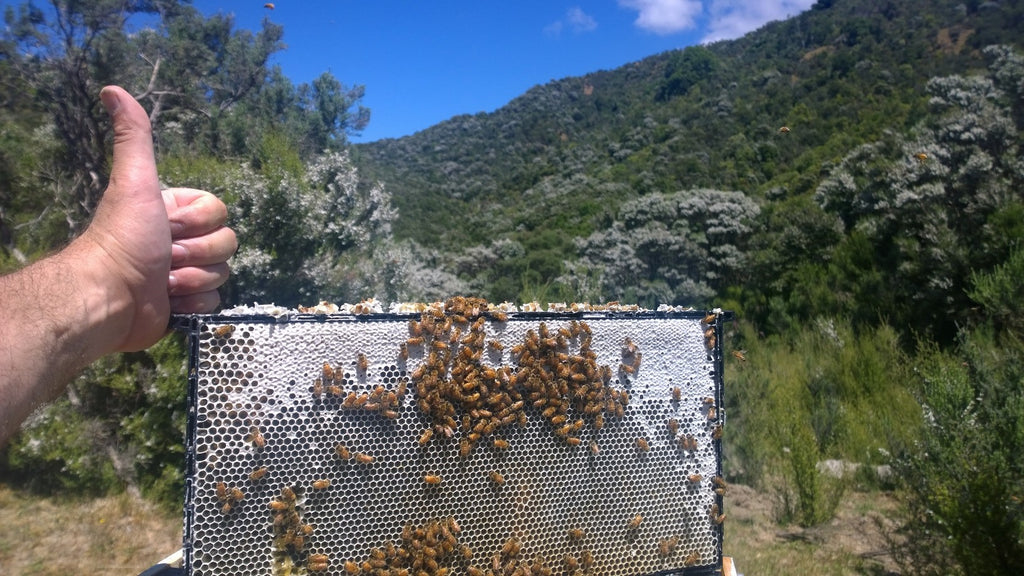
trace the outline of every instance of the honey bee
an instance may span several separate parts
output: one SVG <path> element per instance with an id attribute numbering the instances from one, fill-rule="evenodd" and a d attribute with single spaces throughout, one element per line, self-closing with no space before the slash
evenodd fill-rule
<path id="1" fill-rule="evenodd" d="M 449 516 L 447 519 L 447 523 L 448 527 L 452 533 L 457 534 L 461 533 L 461 527 L 453 516 Z"/>
<path id="2" fill-rule="evenodd" d="M 597 430 L 601 430 L 604 426 L 604 417 L 603 413 L 596 413 L 594 420 L 594 428 Z"/>
<path id="3" fill-rule="evenodd" d="M 357 563 L 350 561 L 346 561 L 344 565 L 345 571 L 348 575 L 352 576 L 356 576 L 360 573 L 361 569 Z"/>
<path id="4" fill-rule="evenodd" d="M 227 490 L 226 486 L 224 482 L 217 482 L 215 489 L 217 497 L 219 500 L 223 501 L 227 499 Z"/>
<path id="5" fill-rule="evenodd" d="M 467 567 L 467 572 L 468 576 L 485 576 L 486 574 L 484 571 L 472 565 Z"/>
<path id="6" fill-rule="evenodd" d="M 619 370 L 627 374 L 633 374 L 634 372 L 634 366 L 623 363 L 620 363 Z"/>
<path id="7" fill-rule="evenodd" d="M 713 522 L 717 525 L 719 525 L 723 524 L 727 516 L 723 513 L 719 514 L 712 517 Z"/>
<path id="8" fill-rule="evenodd" d="M 581 444 L 581 439 L 578 437 L 571 436 L 566 438 L 566 443 L 572 446 L 577 446 Z"/>
<path id="9" fill-rule="evenodd" d="M 697 442 L 695 437 L 691 435 L 687 435 L 687 436 L 680 438 L 678 442 L 680 447 L 684 450 L 689 451 L 695 451 L 698 447 Z"/>
<path id="10" fill-rule="evenodd" d="M 407 346 L 420 346 L 424 344 L 424 338 L 421 336 L 414 337 L 409 337 L 406 341 Z"/>
<path id="11" fill-rule="evenodd" d="M 594 562 L 594 558 L 590 550 L 585 550 L 582 551 L 580 558 L 580 565 L 584 571 L 589 571 L 593 566 Z"/>
<path id="12" fill-rule="evenodd" d="M 717 411 L 715 407 L 714 406 L 710 406 L 708 410 L 707 416 L 707 420 L 709 421 L 713 421 L 715 420 L 717 415 Z"/>
<path id="13" fill-rule="evenodd" d="M 493 446 L 497 449 L 503 450 L 508 449 L 509 445 L 508 441 L 500 438 L 495 438 L 493 441 Z"/>
<path id="14" fill-rule="evenodd" d="M 579 564 L 576 558 L 569 554 L 564 554 L 564 561 L 567 571 L 571 574 L 579 569 Z"/>
<path id="15" fill-rule="evenodd" d="M 683 562 L 684 566 L 690 567 L 696 565 L 700 560 L 700 553 L 697 551 L 693 551 L 686 556 Z"/>
<path id="16" fill-rule="evenodd" d="M 574 542 L 579 542 L 584 538 L 585 534 L 584 530 L 577 528 L 569 529 L 568 532 L 569 539 Z"/>
<path id="17" fill-rule="evenodd" d="M 706 340 L 706 346 L 708 350 L 712 350 L 715 348 L 716 344 L 716 336 L 712 336 Z"/>
<path id="18" fill-rule="evenodd" d="M 406 361 L 409 357 L 408 346 L 407 342 L 403 342 L 399 344 L 399 356 L 398 356 L 401 361 Z"/>
<path id="19" fill-rule="evenodd" d="M 491 480 L 495 485 L 501 486 L 505 484 L 505 479 L 503 475 L 496 471 L 492 471 L 488 474 Z"/>
<path id="20" fill-rule="evenodd" d="M 716 440 L 721 439 L 723 434 L 723 428 L 721 424 L 714 426 L 712 433 L 712 438 Z"/>
<path id="21" fill-rule="evenodd" d="M 675 437 L 678 432 L 679 427 L 679 423 L 677 419 L 672 418 L 668 420 L 667 425 L 669 431 L 672 437 Z"/>
<path id="22" fill-rule="evenodd" d="M 276 511 L 282 511 L 287 509 L 290 507 L 287 503 L 277 500 L 272 500 L 269 504 L 270 509 Z"/>
<path id="23" fill-rule="evenodd" d="M 433 428 L 428 428 L 419 436 L 418 441 L 419 445 L 424 446 L 429 442 L 433 435 Z"/>
<path id="24" fill-rule="evenodd" d="M 628 530 L 637 530 L 643 521 L 644 520 L 643 515 L 637 514 L 629 522 L 627 526 Z"/>
<path id="25" fill-rule="evenodd" d="M 240 489 L 236 488 L 232 488 L 230 491 L 230 499 L 236 501 L 240 501 L 244 499 L 245 495 Z"/>
<path id="26" fill-rule="evenodd" d="M 716 320 L 717 316 L 718 315 L 712 312 L 707 315 L 702 319 L 701 323 L 706 325 L 712 323 Z"/>
<path id="27" fill-rule="evenodd" d="M 694 473 L 687 476 L 687 480 L 691 483 L 695 484 L 701 482 L 703 479 L 702 475 L 701 475 L 697 473 Z"/>
<path id="28" fill-rule="evenodd" d="M 732 350 L 732 355 L 739 360 L 745 362 L 746 360 L 745 355 L 743 351 L 736 350 Z"/>
<path id="29" fill-rule="evenodd" d="M 321 490 L 325 489 L 329 487 L 331 483 L 329 479 L 320 479 L 312 481 L 312 486 L 314 490 Z"/>
<path id="30" fill-rule="evenodd" d="M 502 550 L 502 554 L 506 557 L 512 557 L 517 556 L 521 548 L 521 543 L 514 537 L 510 537 L 506 542 Z"/>
<path id="31" fill-rule="evenodd" d="M 600 450 L 600 449 L 596 441 L 592 439 L 589 443 L 589 448 L 591 453 L 595 456 L 599 454 Z"/>
<path id="32" fill-rule="evenodd" d="M 322 377 L 324 381 L 330 382 L 336 379 L 336 375 L 334 370 L 329 363 L 325 361 L 322 368 Z"/>
<path id="33" fill-rule="evenodd" d="M 354 456 L 357 462 L 364 464 L 370 464 L 374 461 L 374 457 L 363 453 L 355 453 Z"/>
<path id="34" fill-rule="evenodd" d="M 308 564 L 307 566 L 310 571 L 319 572 L 326 571 L 328 568 L 328 556 L 325 554 L 311 554 L 308 559 Z"/>
<path id="35" fill-rule="evenodd" d="M 681 388 L 677 386 L 672 388 L 672 397 L 673 401 L 677 403 L 681 401 L 681 397 L 682 393 Z"/>
<path id="36" fill-rule="evenodd" d="M 283 501 L 288 502 L 294 502 L 296 499 L 296 495 L 293 489 L 287 486 L 282 488 L 282 493 L 281 497 Z"/>
<path id="37" fill-rule="evenodd" d="M 224 325 L 214 330 L 213 335 L 216 338 L 226 338 L 233 334 L 236 328 L 234 325 Z"/>
<path id="38" fill-rule="evenodd" d="M 727 490 L 727 485 L 724 479 L 720 476 L 716 476 L 711 479 L 715 487 L 714 492 L 720 496 L 724 496 Z"/>
<path id="39" fill-rule="evenodd" d="M 342 387 L 337 385 L 332 385 L 327 387 L 327 391 L 329 395 L 336 397 L 341 397 L 344 393 Z"/>
<path id="40" fill-rule="evenodd" d="M 643 452 L 649 452 L 650 448 L 649 444 L 646 438 L 641 437 L 636 439 L 636 445 L 639 450 Z"/>
<path id="41" fill-rule="evenodd" d="M 424 482 L 429 485 L 439 485 L 441 482 L 441 476 L 437 475 L 428 474 L 424 476 Z"/>
<path id="42" fill-rule="evenodd" d="M 336 445 L 335 451 L 339 458 L 346 461 L 351 459 L 351 454 L 348 448 L 343 444 L 340 443 Z"/>
<path id="43" fill-rule="evenodd" d="M 249 439 L 256 449 L 261 449 L 265 447 L 265 439 L 260 430 L 258 426 L 253 426 L 249 435 Z"/>

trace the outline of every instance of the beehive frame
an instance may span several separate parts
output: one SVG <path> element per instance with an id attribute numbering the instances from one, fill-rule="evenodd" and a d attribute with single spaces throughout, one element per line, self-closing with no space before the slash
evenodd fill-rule
<path id="1" fill-rule="evenodd" d="M 714 312 L 480 313 L 476 317 L 440 311 L 411 314 L 196 315 L 178 319 L 190 340 L 190 379 L 183 567 L 191 575 L 256 574 L 506 575 L 521 574 L 710 574 L 721 570 L 724 511 L 720 437 L 723 425 L 721 331 L 726 315 Z M 459 361 L 473 369 L 489 395 L 515 389 L 519 392 L 491 406 L 472 388 L 461 389 L 446 411 L 432 413 L 426 398 L 437 399 L 438 378 L 463 385 Z M 438 363 L 431 389 L 424 385 L 431 362 Z M 565 395 L 557 410 L 543 397 Z M 600 397 L 600 417 L 585 400 Z"/>

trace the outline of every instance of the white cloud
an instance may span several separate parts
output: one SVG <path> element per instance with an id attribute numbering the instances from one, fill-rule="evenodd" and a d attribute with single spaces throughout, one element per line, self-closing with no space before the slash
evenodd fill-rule
<path id="1" fill-rule="evenodd" d="M 813 4 L 815 0 L 762 0 L 755 2 L 744 0 L 712 0 L 709 7 L 710 19 L 702 43 L 737 38 L 771 21 L 782 20 L 795 15 L 807 9 Z"/>
<path id="2" fill-rule="evenodd" d="M 587 14 L 579 7 L 572 7 L 567 12 L 566 19 L 570 27 L 576 32 L 586 32 L 591 31 L 597 28 L 597 23 L 594 18 Z"/>
<path id="3" fill-rule="evenodd" d="M 577 33 L 581 33 L 593 31 L 597 28 L 597 23 L 595 19 L 586 13 L 580 7 L 573 7 L 568 9 L 564 18 L 556 21 L 548 25 L 544 28 L 544 32 L 549 35 L 558 36 L 564 28 L 568 28 Z"/>
<path id="4" fill-rule="evenodd" d="M 702 5 L 700 0 L 618 0 L 621 6 L 639 11 L 638 16 L 634 23 L 638 27 L 660 35 L 670 34 L 695 27 L 696 23 L 695 19 L 702 12 Z"/>

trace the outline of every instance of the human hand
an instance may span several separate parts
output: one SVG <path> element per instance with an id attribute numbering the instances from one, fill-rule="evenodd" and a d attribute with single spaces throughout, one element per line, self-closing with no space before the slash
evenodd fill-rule
<path id="1" fill-rule="evenodd" d="M 146 112 L 129 94 L 119 87 L 107 86 L 99 95 L 112 119 L 114 134 L 113 163 L 109 185 L 90 225 L 76 243 L 84 245 L 95 261 L 96 280 L 104 284 L 110 302 L 104 311 L 110 317 L 100 320 L 109 339 L 100 341 L 110 346 L 100 353 L 143 349 L 153 344 L 166 333 L 170 313 L 196 313 L 213 311 L 220 300 L 216 289 L 227 280 L 229 270 L 226 261 L 238 247 L 234 232 L 224 226 L 227 215 L 225 204 L 211 194 L 197 190 L 176 188 L 160 191 L 153 151 L 151 128 Z"/>

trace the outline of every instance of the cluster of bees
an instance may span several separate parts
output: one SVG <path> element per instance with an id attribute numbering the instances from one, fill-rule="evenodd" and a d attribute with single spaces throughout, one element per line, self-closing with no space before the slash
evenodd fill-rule
<path id="1" fill-rule="evenodd" d="M 410 374 L 416 389 L 419 409 L 430 418 L 431 425 L 419 437 L 419 445 L 425 445 L 434 437 L 450 438 L 461 427 L 460 456 L 467 457 L 482 439 L 491 438 L 492 447 L 500 450 L 508 447 L 508 442 L 497 434 L 501 429 L 516 423 L 525 427 L 527 423 L 525 408 L 528 402 L 550 423 L 556 435 L 572 446 L 582 444 L 579 435 L 588 418 L 595 430 L 602 429 L 606 415 L 622 419 L 629 401 L 628 393 L 608 385 L 615 376 L 610 366 L 598 366 L 596 353 L 591 349 L 591 331 L 586 322 L 572 320 L 568 326 L 552 331 L 542 321 L 537 330 L 529 329 L 522 343 L 512 347 L 510 353 L 518 368 L 487 366 L 482 359 L 487 352 L 499 353 L 505 346 L 497 340 L 486 340 L 485 324 L 488 319 L 499 322 L 507 321 L 506 313 L 489 309 L 486 300 L 460 297 L 447 300 L 443 309 L 435 308 L 422 312 L 420 318 L 409 322 L 409 338 L 402 346 L 400 356 L 407 359 L 409 347 L 421 347 L 426 355 L 425 362 Z M 641 354 L 635 345 L 627 340 L 620 371 L 631 375 L 640 367 Z M 600 448 L 592 440 L 590 448 L 596 455 Z M 570 420 L 571 407 L 580 417 Z M 491 473 L 495 484 L 503 483 Z"/>
<path id="2" fill-rule="evenodd" d="M 228 487 L 223 481 L 216 484 L 215 490 L 218 501 L 221 505 L 221 512 L 226 515 L 233 511 L 236 505 L 245 498 L 245 494 L 238 487 Z"/>
<path id="3" fill-rule="evenodd" d="M 297 495 L 293 488 L 286 486 L 282 488 L 280 496 L 268 503 L 273 516 L 274 549 L 280 554 L 296 557 L 303 555 L 309 538 L 314 532 L 314 526 L 303 523 L 297 508 Z M 323 571 L 327 569 L 327 557 L 321 554 L 311 554 L 307 559 L 307 568 L 312 571 Z M 314 569 L 314 565 L 324 564 L 322 568 Z"/>
<path id="4" fill-rule="evenodd" d="M 405 525 L 402 531 L 400 545 L 396 546 L 391 541 L 380 547 L 371 549 L 367 558 L 361 562 L 346 560 L 343 565 L 345 574 L 352 576 L 447 576 L 451 569 L 451 564 L 460 558 L 467 563 L 473 558 L 473 553 L 468 546 L 459 544 L 458 539 L 461 528 L 453 516 L 443 520 L 432 520 L 421 526 Z"/>
<path id="5" fill-rule="evenodd" d="M 345 389 L 346 380 L 343 370 L 339 367 L 332 367 L 328 362 L 324 362 L 321 372 L 321 376 L 315 379 L 312 388 L 312 393 L 317 402 L 324 398 L 341 400 L 341 406 L 346 409 L 361 410 L 378 413 L 387 418 L 393 420 L 397 419 L 399 415 L 399 409 L 407 389 L 407 383 L 404 379 L 399 382 L 396 390 L 392 391 L 380 385 L 375 386 L 371 392 L 357 393 L 350 390 L 346 396 Z M 364 353 L 358 353 L 356 363 L 357 372 L 365 377 L 370 362 Z"/>
<path id="6" fill-rule="evenodd" d="M 425 362 L 411 373 L 411 381 L 416 388 L 418 408 L 430 419 L 430 426 L 419 438 L 419 445 L 425 445 L 434 437 L 450 438 L 461 425 L 463 434 L 460 444 L 460 455 L 467 458 L 475 445 L 483 438 L 493 436 L 502 428 L 517 423 L 525 427 L 527 420 L 523 411 L 524 401 L 509 367 L 492 368 L 483 363 L 482 358 L 487 349 L 498 351 L 503 347 L 497 340 L 487 341 L 485 327 L 487 318 L 500 322 L 507 321 L 507 316 L 501 311 L 488 312 L 486 300 L 460 297 L 446 300 L 444 310 L 434 309 L 422 312 L 419 320 L 409 320 L 409 335 L 403 354 L 411 347 L 421 347 L 426 355 Z M 493 444 L 498 450 L 507 447 L 507 442 L 495 436 Z"/>

